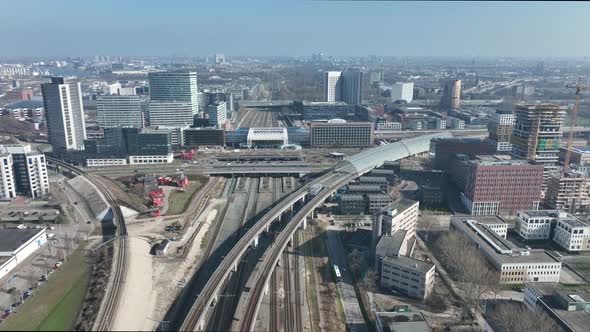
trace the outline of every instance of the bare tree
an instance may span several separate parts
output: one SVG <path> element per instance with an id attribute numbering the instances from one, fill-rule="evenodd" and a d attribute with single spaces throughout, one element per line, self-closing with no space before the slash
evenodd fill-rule
<path id="1" fill-rule="evenodd" d="M 467 311 L 471 309 L 481 310 L 480 301 L 484 293 L 488 291 L 497 292 L 499 283 L 499 273 L 488 263 L 483 255 L 473 243 L 463 234 L 457 231 L 452 230 L 439 237 L 435 243 L 435 251 L 437 256 L 446 267 L 453 278 L 457 281 L 463 284 L 462 290 L 465 294 L 466 307 L 463 309 Z"/>
<path id="2" fill-rule="evenodd" d="M 365 273 L 363 280 L 364 287 L 369 291 L 372 292 L 376 292 L 378 289 L 378 275 L 375 271 L 371 270 L 370 270 Z"/>
<path id="3" fill-rule="evenodd" d="M 498 328 L 501 332 L 506 331 L 525 331 L 548 332 L 554 332 L 563 331 L 563 329 L 552 319 L 544 312 L 540 309 L 533 311 L 526 308 L 524 304 L 517 302 L 512 302 L 508 303 L 500 303 L 495 305 L 490 316 L 494 321 L 496 326 L 494 328 Z"/>

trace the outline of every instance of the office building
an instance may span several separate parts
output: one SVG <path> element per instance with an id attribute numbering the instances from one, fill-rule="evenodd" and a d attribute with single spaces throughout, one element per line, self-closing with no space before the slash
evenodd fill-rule
<path id="1" fill-rule="evenodd" d="M 546 176 L 546 180 L 549 173 L 557 170 L 557 166 L 564 119 L 567 107 L 551 104 L 517 104 L 514 111 L 515 117 L 515 124 L 511 138 L 511 142 L 513 147 L 513 154 L 523 159 L 526 159 L 545 166 Z"/>
<path id="2" fill-rule="evenodd" d="M 329 71 L 324 73 L 324 102 L 334 102 L 341 101 L 350 104 L 362 104 L 362 99 L 363 91 L 362 87 L 363 79 L 363 71 L 352 70 L 350 71 Z"/>
<path id="3" fill-rule="evenodd" d="M 478 217 L 461 217 L 453 216 L 451 219 L 451 228 L 465 234 L 483 254 L 488 261 L 499 273 L 499 282 L 502 284 L 519 284 L 527 282 L 559 282 L 561 267 L 561 262 L 549 255 L 546 251 L 539 249 L 520 248 L 488 227 L 483 223 L 479 222 Z"/>
<path id="4" fill-rule="evenodd" d="M 512 112 L 508 111 L 496 111 L 496 113 L 492 115 L 490 122 L 488 124 L 489 139 L 495 143 L 497 147 L 497 152 L 511 152 L 512 150 L 511 138 L 513 129 L 515 122 L 515 116 Z"/>
<path id="5" fill-rule="evenodd" d="M 303 120 L 329 120 L 337 118 L 347 120 L 355 118 L 355 105 L 351 105 L 344 102 L 313 102 L 303 101 L 303 110 L 302 114 Z"/>
<path id="6" fill-rule="evenodd" d="M 416 225 L 419 211 L 419 202 L 403 198 L 400 198 L 373 215 L 372 234 L 372 246 L 374 247 L 381 236 L 386 235 L 391 235 L 403 229 L 409 237 L 416 236 Z"/>
<path id="7" fill-rule="evenodd" d="M 51 77 L 51 83 L 45 83 L 41 85 L 48 135 L 48 140 L 53 149 L 53 154 L 57 154 L 72 150 L 83 150 L 86 133 L 84 116 L 83 112 L 82 95 L 80 82 L 66 80 L 62 77 Z"/>
<path id="8" fill-rule="evenodd" d="M 214 58 L 215 60 L 215 64 L 225 64 L 226 62 L 226 58 L 224 54 L 215 54 Z"/>
<path id="9" fill-rule="evenodd" d="M 125 127 L 135 127 L 140 128 L 143 126 L 142 111 L 139 96 L 103 95 L 105 96 L 98 96 L 96 101 L 97 113 L 97 119 L 99 126 L 104 127 L 122 126 Z"/>
<path id="10" fill-rule="evenodd" d="M 179 102 L 150 101 L 148 107 L 148 114 L 150 126 L 185 127 L 193 124 L 193 114 L 192 107 L 189 103 Z"/>
<path id="11" fill-rule="evenodd" d="M 324 73 L 324 102 L 332 102 L 341 101 L 341 78 L 342 72 L 338 71 L 329 71 Z"/>
<path id="12" fill-rule="evenodd" d="M 515 231 L 519 234 L 519 236 L 526 240 L 546 240 L 551 238 L 552 233 L 553 233 L 558 219 L 567 217 L 567 213 L 562 211 L 554 210 L 523 210 L 517 212 L 517 218 L 515 227 Z"/>
<path id="13" fill-rule="evenodd" d="M 455 154 L 464 154 L 469 157 L 473 157 L 477 155 L 489 155 L 494 154 L 496 150 L 496 146 L 487 141 L 476 138 L 443 138 L 439 139 L 435 139 L 431 140 L 431 151 L 435 154 L 434 163 L 434 169 L 449 171 L 451 162 Z"/>
<path id="14" fill-rule="evenodd" d="M 402 100 L 408 103 L 411 103 L 413 99 L 414 83 L 410 82 L 410 83 L 397 82 L 392 86 L 391 91 L 391 101 L 394 102 Z"/>
<path id="15" fill-rule="evenodd" d="M 590 165 L 590 146 L 572 146 L 570 149 L 570 167 L 572 164 L 579 165 Z M 565 156 L 567 148 L 563 146 L 560 149 L 560 153 L 559 160 L 561 164 L 565 160 Z"/>
<path id="16" fill-rule="evenodd" d="M 19 100 L 30 100 L 33 96 L 33 90 L 29 88 L 17 88 L 10 90 L 6 91 L 5 95 L 6 99 L 10 101 Z"/>
<path id="17" fill-rule="evenodd" d="M 553 241 L 566 250 L 572 252 L 586 251 L 590 250 L 590 225 L 587 223 L 579 219 L 572 216 L 558 219 L 554 234 Z"/>
<path id="18" fill-rule="evenodd" d="M 458 109 L 460 108 L 461 86 L 461 80 L 449 80 L 444 83 L 443 90 L 443 95 L 441 101 L 441 107 L 445 108 Z"/>
<path id="19" fill-rule="evenodd" d="M 447 125 L 447 128 L 452 129 L 465 129 L 465 121 L 459 118 L 449 116 L 446 121 Z"/>
<path id="20" fill-rule="evenodd" d="M 0 199 L 11 199 L 16 197 L 16 195 L 22 195 L 34 198 L 42 197 L 49 193 L 49 181 L 45 157 L 41 152 L 32 150 L 30 145 L 0 145 L 0 159 L 2 174 L 0 177 Z"/>
<path id="21" fill-rule="evenodd" d="M 460 168 L 465 170 L 465 186 L 461 195 L 462 202 L 472 215 L 493 215 L 497 214 L 508 215 L 514 215 L 518 210 L 538 208 L 540 202 L 543 178 L 543 166 L 531 164 L 530 162 L 521 160 L 512 160 L 507 156 L 478 156 L 474 159 L 461 161 L 467 165 Z"/>
<path id="22" fill-rule="evenodd" d="M 401 131 L 402 129 L 402 124 L 399 122 L 378 122 L 377 125 L 377 130 L 380 131 Z"/>
<path id="23" fill-rule="evenodd" d="M 373 124 L 369 122 L 330 122 L 326 123 L 312 122 L 310 128 L 310 143 L 311 147 L 365 147 L 372 146 L 374 142 Z"/>
<path id="24" fill-rule="evenodd" d="M 364 196 L 360 194 L 350 194 L 346 193 L 341 195 L 339 204 L 340 208 L 340 213 L 346 215 L 357 215 L 365 213 L 366 209 L 366 202 Z"/>
<path id="25" fill-rule="evenodd" d="M 225 146 L 225 139 L 224 130 L 220 129 L 210 128 L 188 128 L 183 131 L 184 139 L 184 146 L 190 147 L 195 146 Z"/>
<path id="26" fill-rule="evenodd" d="M 587 331 L 590 324 L 590 293 L 587 286 L 582 285 L 574 286 L 557 283 L 526 283 L 524 290 L 524 304 L 532 311 L 542 310 L 554 320 L 564 331 L 571 332 L 578 332 Z"/>
<path id="27" fill-rule="evenodd" d="M 121 159 L 128 160 L 129 164 L 164 163 L 171 163 L 173 160 L 172 139 L 170 130 L 145 129 L 117 127 L 108 127 L 104 129 L 104 138 L 85 141 L 87 160 L 88 166 L 104 166 L 121 163 Z"/>
<path id="28" fill-rule="evenodd" d="M 545 206 L 549 209 L 555 209 L 567 211 L 573 214 L 579 214 L 586 213 L 590 207 L 590 198 L 589 194 L 590 188 L 590 179 L 583 174 L 571 171 L 567 174 L 553 174 L 549 176 L 545 198 Z"/>
<path id="29" fill-rule="evenodd" d="M 225 123 L 227 118 L 227 114 L 226 101 L 222 102 L 218 102 L 210 104 L 207 108 L 208 112 L 209 120 L 209 124 L 216 127 L 221 128 Z"/>
<path id="30" fill-rule="evenodd" d="M 46 229 L 44 228 L 39 229 L 33 228 L 20 229 L 16 228 L 2 228 L 0 231 L 0 278 L 3 278 L 7 275 L 19 264 L 26 260 L 30 255 L 46 243 L 47 239 Z"/>
<path id="31" fill-rule="evenodd" d="M 197 114 L 199 109 L 198 100 L 197 75 L 196 71 L 169 71 L 165 72 L 150 72 L 148 75 L 150 94 L 150 100 L 161 102 L 187 103 L 190 105 L 193 115 Z"/>

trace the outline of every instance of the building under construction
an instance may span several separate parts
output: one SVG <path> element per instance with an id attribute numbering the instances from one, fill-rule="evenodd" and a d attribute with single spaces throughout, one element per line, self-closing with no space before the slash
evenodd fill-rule
<path id="1" fill-rule="evenodd" d="M 573 172 L 568 172 L 566 175 L 558 174 L 550 176 L 548 182 L 548 186 L 545 198 L 545 202 L 546 208 L 566 211 L 572 214 L 581 214 L 587 212 L 590 205 L 589 188 L 590 190 L 590 179 L 579 173 Z"/>
<path id="2" fill-rule="evenodd" d="M 514 111 L 515 117 L 515 125 L 512 133 L 511 140 L 514 154 L 520 158 L 529 160 L 545 166 L 545 178 L 547 181 L 549 173 L 555 173 L 558 169 L 558 162 L 562 130 L 567 107 L 553 104 L 517 104 Z"/>

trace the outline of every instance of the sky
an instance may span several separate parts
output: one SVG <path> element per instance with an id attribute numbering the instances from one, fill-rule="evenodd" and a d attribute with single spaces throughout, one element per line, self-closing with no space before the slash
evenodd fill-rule
<path id="1" fill-rule="evenodd" d="M 123 0 L 29 0 L 24 2 L 18 1 L 3 1 L 0 10 L 0 56 L 85 56 L 100 55 L 205 56 L 220 52 L 230 56 L 257 56 L 271 55 L 304 56 L 319 52 L 335 56 L 360 56 L 373 54 L 385 56 L 590 56 L 590 2 L 457 2 L 363 1 L 254 0 L 231 1 L 219 0 L 200 1 L 162 0 L 127 1 Z"/>

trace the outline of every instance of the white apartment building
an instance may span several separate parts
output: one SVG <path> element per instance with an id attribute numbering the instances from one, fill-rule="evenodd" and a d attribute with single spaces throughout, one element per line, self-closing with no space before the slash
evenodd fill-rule
<path id="1" fill-rule="evenodd" d="M 150 101 L 148 108 L 150 126 L 182 127 L 193 125 L 193 113 L 191 104 L 183 102 L 172 102 Z"/>
<path id="2" fill-rule="evenodd" d="M 97 120 L 100 127 L 110 127 L 117 126 L 142 128 L 143 123 L 141 106 L 139 96 L 106 95 L 97 97 L 96 103 L 97 111 Z"/>
<path id="3" fill-rule="evenodd" d="M 391 101 L 394 102 L 399 100 L 403 100 L 407 102 L 407 103 L 411 103 L 413 99 L 414 82 L 405 83 L 401 82 L 397 82 L 392 86 L 391 91 Z"/>
<path id="4" fill-rule="evenodd" d="M 2 153 L 0 156 L 0 200 L 10 200 L 16 197 L 16 187 L 14 177 L 13 169 L 13 165 L 12 154 Z"/>
<path id="5" fill-rule="evenodd" d="M 491 117 L 492 121 L 496 122 L 500 125 L 505 125 L 514 126 L 516 121 L 516 117 L 514 113 L 494 113 Z"/>
<path id="6" fill-rule="evenodd" d="M 86 137 L 86 131 L 83 111 L 82 94 L 80 82 L 66 80 L 62 77 L 52 77 L 52 83 L 45 83 L 41 85 L 49 142 L 52 146 L 54 154 L 66 150 L 83 150 Z"/>
<path id="7" fill-rule="evenodd" d="M 226 122 L 227 118 L 227 106 L 226 102 L 221 102 L 215 103 L 209 105 L 207 109 L 209 118 L 209 123 L 211 126 L 220 127 Z"/>
<path id="8" fill-rule="evenodd" d="M 44 154 L 32 150 L 30 145 L 0 145 L 0 158 L 2 165 L 1 187 L 0 198 L 7 199 L 12 199 L 18 194 L 34 198 L 42 197 L 49 193 L 49 181 L 45 158 Z"/>
<path id="9" fill-rule="evenodd" d="M 553 228 L 556 223 L 558 218 L 562 218 L 567 216 L 567 213 L 556 210 L 525 210 L 517 212 L 517 219 L 515 229 L 518 234 L 525 240 L 541 240 L 550 239 L 552 226 Z"/>
<path id="10" fill-rule="evenodd" d="M 465 234 L 473 241 L 493 267 L 500 272 L 499 280 L 501 284 L 518 284 L 526 282 L 559 282 L 561 267 L 561 262 L 549 255 L 543 250 L 531 250 L 516 247 L 513 243 L 503 238 L 494 231 L 470 217 L 452 217 L 451 222 L 451 227 Z"/>
<path id="11" fill-rule="evenodd" d="M 558 219 L 553 240 L 563 248 L 569 251 L 577 251 L 590 250 L 590 225 L 572 216 L 568 216 L 567 218 L 562 218 Z"/>
<path id="12" fill-rule="evenodd" d="M 401 123 L 399 122 L 379 122 L 377 125 L 377 130 L 382 131 L 401 131 L 402 127 Z"/>

